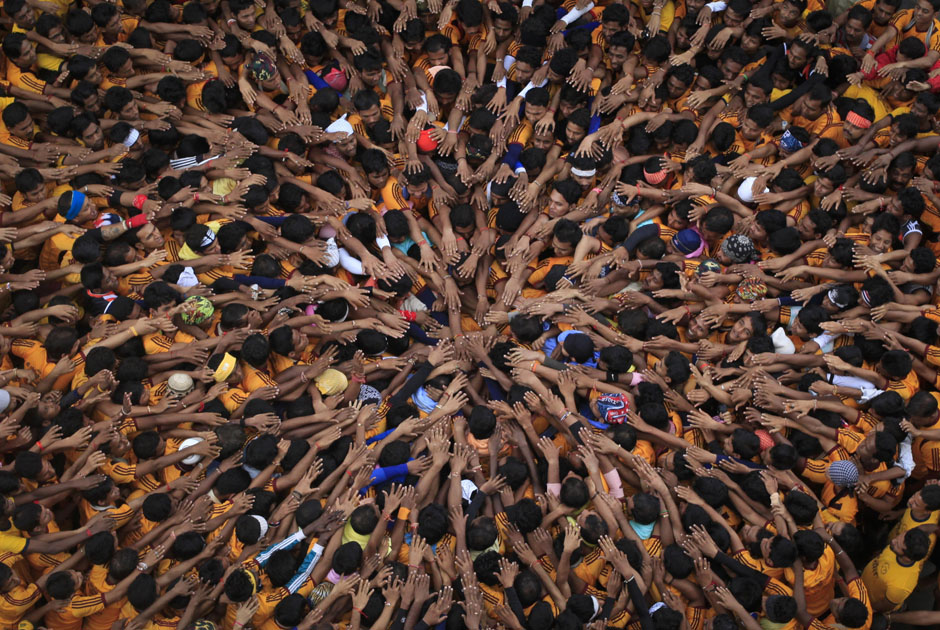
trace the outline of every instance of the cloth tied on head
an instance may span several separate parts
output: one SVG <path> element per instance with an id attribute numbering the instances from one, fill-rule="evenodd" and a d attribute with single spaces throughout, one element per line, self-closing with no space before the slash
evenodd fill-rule
<path id="1" fill-rule="evenodd" d="M 840 297 L 840 292 L 836 289 L 831 289 L 827 291 L 827 296 L 830 302 L 835 306 L 840 309 L 846 309 L 849 305 L 848 301 Z"/>
<path id="2" fill-rule="evenodd" d="M 337 369 L 329 368 L 315 378 L 315 382 L 321 394 L 325 396 L 335 395 L 344 392 L 348 385 L 348 380 L 344 374 Z"/>
<path id="3" fill-rule="evenodd" d="M 71 203 L 65 217 L 66 220 L 72 220 L 77 217 L 83 207 L 86 198 L 85 194 L 79 191 L 72 191 Z"/>
<path id="4" fill-rule="evenodd" d="M 344 133 L 346 137 L 351 136 L 354 132 L 353 128 L 346 118 L 346 115 L 343 116 L 330 124 L 326 129 L 326 133 Z"/>
<path id="5" fill-rule="evenodd" d="M 871 120 L 869 120 L 856 112 L 850 111 L 847 115 L 845 120 L 860 129 L 866 129 L 870 128 L 873 123 Z"/>
<path id="6" fill-rule="evenodd" d="M 259 539 L 264 537 L 269 529 L 269 525 L 267 520 L 263 517 L 259 515 L 250 515 L 259 523 L 260 529 L 260 535 Z"/>
<path id="7" fill-rule="evenodd" d="M 113 213 L 102 213 L 95 219 L 94 224 L 95 228 L 99 228 L 110 225 L 113 225 L 121 223 L 123 219 L 119 216 Z"/>
<path id="8" fill-rule="evenodd" d="M 218 383 L 225 381 L 231 375 L 235 368 L 236 364 L 236 359 L 231 353 L 225 353 L 222 360 L 219 365 L 215 370 L 213 376 L 214 380 Z"/>
<path id="9" fill-rule="evenodd" d="M 630 409 L 629 404 L 629 399 L 623 394 L 602 394 L 596 400 L 596 405 L 600 416 L 600 420 L 608 424 L 622 424 L 626 421 L 627 413 Z"/>
<path id="10" fill-rule="evenodd" d="M 792 153 L 801 149 L 804 146 L 788 128 L 781 137 L 779 143 L 780 148 L 789 153 Z"/>
<path id="11" fill-rule="evenodd" d="M 183 311 L 180 317 L 184 323 L 198 325 L 203 323 L 212 317 L 215 311 L 213 304 L 206 298 L 202 296 L 192 296 L 183 302 Z"/>
<path id="12" fill-rule="evenodd" d="M 128 135 L 122 142 L 125 147 L 130 148 L 136 143 L 140 136 L 140 132 L 132 127 Z"/>
<path id="13" fill-rule="evenodd" d="M 247 65 L 246 68 L 257 81 L 265 81 L 273 77 L 276 71 L 276 66 L 274 61 L 267 55 L 263 53 L 257 53 Z"/>
<path id="14" fill-rule="evenodd" d="M 206 228 L 206 232 L 203 237 L 200 244 L 202 248 L 209 247 L 216 239 L 216 235 L 214 231 L 210 228 Z"/>
<path id="15" fill-rule="evenodd" d="M 333 67 L 323 76 L 323 80 L 332 88 L 343 93 L 348 85 L 348 79 L 345 73 L 341 68 Z"/>
<path id="16" fill-rule="evenodd" d="M 573 167 L 570 170 L 570 174 L 577 177 L 593 177 L 596 173 L 596 169 L 583 170 Z"/>
<path id="17" fill-rule="evenodd" d="M 666 179 L 667 173 L 664 169 L 654 173 L 651 173 L 644 169 L 643 172 L 644 178 L 649 184 L 656 185 L 661 183 Z"/>
<path id="18" fill-rule="evenodd" d="M 186 288 L 197 285 L 199 282 L 192 267 L 185 267 L 183 271 L 180 274 L 175 284 L 181 287 Z"/>
<path id="19" fill-rule="evenodd" d="M 722 251 L 730 258 L 733 263 L 738 264 L 748 262 L 753 258 L 755 251 L 753 243 L 749 237 L 739 234 L 733 234 L 722 242 L 721 247 Z"/>
<path id="20" fill-rule="evenodd" d="M 752 302 L 758 299 L 762 299 L 767 294 L 767 286 L 762 280 L 754 278 L 746 277 L 738 285 L 736 289 L 737 294 L 744 302 Z"/>
<path id="21" fill-rule="evenodd" d="M 759 439 L 759 446 L 761 451 L 768 450 L 774 446 L 774 442 L 772 437 L 766 430 L 760 429 L 753 432 Z"/>
<path id="22" fill-rule="evenodd" d="M 676 251 L 689 258 L 700 256 L 704 248 L 704 240 L 698 232 L 690 227 L 677 232 L 672 240 L 672 244 Z"/>
<path id="23" fill-rule="evenodd" d="M 834 485 L 845 487 L 853 487 L 858 483 L 859 475 L 857 466 L 849 460 L 840 460 L 831 463 L 827 471 L 827 475 Z"/>

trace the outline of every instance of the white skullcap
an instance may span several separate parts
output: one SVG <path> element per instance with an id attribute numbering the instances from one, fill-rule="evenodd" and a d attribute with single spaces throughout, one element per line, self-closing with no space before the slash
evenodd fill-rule
<path id="1" fill-rule="evenodd" d="M 326 128 L 326 133 L 335 133 L 339 132 L 343 133 L 347 136 L 351 135 L 355 132 L 353 128 L 346 118 L 346 115 L 344 115 L 332 123 Z"/>
<path id="2" fill-rule="evenodd" d="M 774 345 L 775 353 L 780 354 L 794 354 L 796 350 L 792 340 L 787 335 L 783 327 L 779 327 L 771 334 L 771 339 Z"/>
<path id="3" fill-rule="evenodd" d="M 757 179 L 756 177 L 747 177 L 741 183 L 737 191 L 737 195 L 740 200 L 745 203 L 751 203 L 754 198 L 753 186 Z M 768 192 L 770 189 L 765 188 L 763 192 Z"/>

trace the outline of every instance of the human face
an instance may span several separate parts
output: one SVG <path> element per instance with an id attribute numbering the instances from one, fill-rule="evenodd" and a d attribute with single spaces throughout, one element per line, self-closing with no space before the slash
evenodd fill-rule
<path id="1" fill-rule="evenodd" d="M 502 42 L 508 39 L 512 33 L 512 26 L 510 22 L 495 18 L 493 21 L 493 33 L 497 41 L 498 42 Z"/>
<path id="2" fill-rule="evenodd" d="M 576 182 L 581 186 L 582 190 L 586 190 L 591 187 L 594 183 L 594 176 L 572 176 L 575 182 Z"/>
<path id="3" fill-rule="evenodd" d="M 148 250 L 158 249 L 164 245 L 165 240 L 157 228 L 152 224 L 149 223 L 139 229 L 137 236 L 139 242 Z"/>
<path id="4" fill-rule="evenodd" d="M 698 316 L 697 318 L 692 319 L 688 327 L 688 335 L 690 340 L 695 341 L 706 338 L 709 333 L 709 328 Z"/>
<path id="5" fill-rule="evenodd" d="M 562 118 L 566 118 L 570 116 L 578 107 L 578 103 L 573 103 L 563 100 L 559 101 L 559 112 Z"/>
<path id="6" fill-rule="evenodd" d="M 11 135 L 28 140 L 32 140 L 35 133 L 34 123 L 32 118 L 28 113 L 25 119 L 10 128 Z"/>
<path id="7" fill-rule="evenodd" d="M 82 140 L 86 145 L 96 151 L 100 151 L 104 145 L 104 140 L 103 133 L 99 125 L 95 123 L 91 123 L 82 133 Z"/>
<path id="8" fill-rule="evenodd" d="M 803 102 L 801 110 L 801 116 L 810 120 L 815 120 L 821 116 L 823 112 L 823 105 L 821 101 L 819 101 L 807 98 Z"/>
<path id="9" fill-rule="evenodd" d="M 120 13 L 115 13 L 109 21 L 103 28 L 104 31 L 109 34 L 117 34 L 121 27 L 121 17 Z"/>
<path id="10" fill-rule="evenodd" d="M 64 31 L 62 27 L 57 25 L 50 29 L 47 38 L 51 41 L 58 43 L 65 43 L 66 41 Z"/>
<path id="11" fill-rule="evenodd" d="M 562 217 L 569 211 L 570 205 L 558 191 L 554 190 L 550 194 L 549 198 L 548 211 L 549 215 L 553 218 Z"/>
<path id="12" fill-rule="evenodd" d="M 81 43 L 94 44 L 98 40 L 99 34 L 97 26 L 93 26 L 88 32 L 80 36 L 78 39 Z"/>
<path id="13" fill-rule="evenodd" d="M 356 135 L 351 134 L 344 139 L 336 143 L 337 150 L 346 157 L 350 157 L 354 155 L 356 150 Z"/>
<path id="14" fill-rule="evenodd" d="M 869 247 L 878 254 L 884 253 L 890 250 L 892 238 L 890 233 L 884 230 L 878 230 L 870 236 Z"/>
<path id="15" fill-rule="evenodd" d="M 767 233 L 763 226 L 757 221 L 752 222 L 748 231 L 748 236 L 755 242 L 764 242 L 767 237 Z"/>
<path id="16" fill-rule="evenodd" d="M 653 291 L 663 288 L 664 284 L 663 277 L 658 269 L 654 269 L 643 281 L 644 288 L 648 290 Z"/>
<path id="17" fill-rule="evenodd" d="M 388 168 L 378 173 L 373 172 L 367 173 L 367 178 L 371 187 L 377 189 L 381 189 L 388 180 L 389 174 Z"/>
<path id="18" fill-rule="evenodd" d="M 36 53 L 34 48 L 28 41 L 24 41 L 21 46 L 20 56 L 14 60 L 13 60 L 16 65 L 22 68 L 31 67 L 36 61 Z"/>
<path id="19" fill-rule="evenodd" d="M 120 110 L 119 115 L 120 118 L 126 120 L 137 120 L 139 117 L 139 108 L 137 104 L 136 100 L 133 100 Z"/>
<path id="20" fill-rule="evenodd" d="M 365 84 L 371 87 L 378 85 L 382 72 L 381 68 L 374 70 L 366 70 L 361 72 L 360 76 L 364 84 Z"/>
<path id="21" fill-rule="evenodd" d="M 517 60 L 515 68 L 516 78 L 517 82 L 523 85 L 529 82 L 536 68 L 524 62 Z"/>
<path id="22" fill-rule="evenodd" d="M 761 44 L 761 38 L 748 34 L 742 35 L 741 46 L 746 53 L 751 54 L 757 51 Z"/>
<path id="23" fill-rule="evenodd" d="M 889 187 L 894 190 L 900 190 L 907 186 L 907 185 L 913 177 L 913 167 L 901 168 L 894 167 L 888 169 L 887 174 Z"/>
<path id="24" fill-rule="evenodd" d="M 676 99 L 682 96 L 687 91 L 687 86 L 674 76 L 670 76 L 667 82 L 667 89 L 670 99 Z"/>
<path id="25" fill-rule="evenodd" d="M 787 55 L 788 64 L 791 69 L 796 70 L 804 68 L 808 61 L 807 51 L 801 47 L 793 47 L 788 50 Z"/>
<path id="26" fill-rule="evenodd" d="M 843 121 L 843 133 L 850 144 L 854 144 L 861 138 L 864 133 L 864 130 L 850 122 L 846 121 Z"/>
<path id="27" fill-rule="evenodd" d="M 746 107 L 752 107 L 752 106 L 765 103 L 769 101 L 769 95 L 757 86 L 753 85 L 748 85 L 745 90 L 744 97 Z"/>
<path id="28" fill-rule="evenodd" d="M 40 185 L 32 189 L 23 193 L 24 199 L 32 204 L 39 203 L 47 198 L 47 191 L 45 185 Z"/>
<path id="29" fill-rule="evenodd" d="M 894 15 L 895 9 L 885 2 L 878 1 L 874 6 L 872 13 L 873 22 L 881 26 L 886 26 Z"/>
<path id="30" fill-rule="evenodd" d="M 614 21 L 602 21 L 602 32 L 605 39 L 609 42 L 613 35 L 623 29 L 618 22 Z"/>
<path id="31" fill-rule="evenodd" d="M 897 556 L 906 558 L 906 552 L 904 544 L 904 538 L 905 534 L 902 533 L 895 537 L 890 541 L 889 545 L 891 549 Z"/>
<path id="32" fill-rule="evenodd" d="M 251 6 L 240 11 L 235 16 L 235 18 L 241 28 L 249 31 L 253 31 L 256 21 L 256 16 L 255 7 Z"/>
<path id="33" fill-rule="evenodd" d="M 723 17 L 724 26 L 731 28 L 738 28 L 748 16 L 747 14 L 738 14 L 730 7 L 725 10 Z"/>
<path id="34" fill-rule="evenodd" d="M 628 58 L 629 52 L 625 47 L 619 46 L 611 46 L 608 51 L 608 55 L 612 68 L 616 69 L 621 68 Z"/>
<path id="35" fill-rule="evenodd" d="M 525 107 L 525 116 L 528 121 L 533 124 L 542 118 L 545 114 L 547 110 L 547 107 L 543 105 L 535 105 L 527 103 Z"/>
<path id="36" fill-rule="evenodd" d="M 755 122 L 749 118 L 745 118 L 741 126 L 741 133 L 744 138 L 748 140 L 756 140 L 760 135 L 762 130 L 760 126 Z"/>
<path id="37" fill-rule="evenodd" d="M 664 101 L 655 95 L 649 99 L 646 106 L 643 109 L 644 112 L 660 112 Z"/>
<path id="38" fill-rule="evenodd" d="M 814 184 L 814 195 L 821 198 L 833 192 L 835 188 L 835 186 L 833 182 L 827 178 L 822 177 L 818 177 Z"/>
<path id="39" fill-rule="evenodd" d="M 796 227 L 797 227 L 801 240 L 806 241 L 812 240 L 815 236 L 815 225 L 808 216 L 800 220 Z"/>
<path id="40" fill-rule="evenodd" d="M 796 317 L 791 325 L 792 332 L 800 338 L 805 340 L 809 338 L 809 334 L 807 330 L 800 320 Z"/>
<path id="41" fill-rule="evenodd" d="M 743 67 L 741 63 L 728 59 L 720 63 L 719 67 L 725 80 L 730 81 L 738 76 Z"/>
<path id="42" fill-rule="evenodd" d="M 553 236 L 552 243 L 552 247 L 556 255 L 561 256 L 567 256 L 572 254 L 574 249 L 571 243 L 564 242 Z"/>
<path id="43" fill-rule="evenodd" d="M 776 15 L 777 19 L 776 20 L 779 25 L 785 28 L 790 28 L 796 25 L 800 18 L 800 12 L 798 8 L 788 2 L 783 2 L 778 5 L 779 8 Z"/>
<path id="44" fill-rule="evenodd" d="M 583 127 L 580 127 L 570 121 L 565 127 L 565 139 L 567 139 L 569 144 L 575 144 L 582 141 L 587 134 L 587 130 Z"/>
<path id="45" fill-rule="evenodd" d="M 685 219 L 681 218 L 674 209 L 671 209 L 667 217 L 667 222 L 670 228 L 677 230 L 681 230 L 686 228 L 689 226 L 689 222 Z"/>
<path id="46" fill-rule="evenodd" d="M 750 317 L 743 317 L 735 322 L 728 334 L 728 339 L 735 343 L 749 339 L 754 335 L 753 323 Z"/>
<path id="47" fill-rule="evenodd" d="M 935 13 L 932 6 L 928 0 L 919 0 L 914 9 L 914 18 L 917 29 L 922 31 L 928 29 L 934 17 Z"/>
<path id="48" fill-rule="evenodd" d="M 861 42 L 862 38 L 865 33 L 865 29 L 861 21 L 854 19 L 848 19 L 843 28 L 844 35 L 846 42 L 852 46 L 858 46 Z"/>
<path id="49" fill-rule="evenodd" d="M 364 125 L 371 127 L 377 123 L 381 118 L 381 113 L 379 105 L 373 105 L 372 107 L 358 111 L 359 115 Z"/>
<path id="50" fill-rule="evenodd" d="M 685 28 L 680 27 L 676 29 L 676 49 L 680 51 L 688 50 L 691 46 L 691 41 L 690 39 L 693 33 L 689 33 Z"/>
<path id="51" fill-rule="evenodd" d="M 29 5 L 24 5 L 21 9 L 12 16 L 14 23 L 28 31 L 32 29 L 36 22 L 34 11 Z"/>
<path id="52" fill-rule="evenodd" d="M 532 138 L 533 146 L 544 151 L 548 151 L 554 143 L 554 137 L 550 133 L 544 134 L 540 134 L 536 133 Z"/>

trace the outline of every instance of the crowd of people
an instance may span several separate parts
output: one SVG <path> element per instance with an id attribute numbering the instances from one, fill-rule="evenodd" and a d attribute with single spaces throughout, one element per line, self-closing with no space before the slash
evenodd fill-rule
<path id="1" fill-rule="evenodd" d="M 940 265 L 940 0 L 863 0 L 848 8 L 811 0 L 520 0 L 3 0 L 0 21 L 0 513 L 0 630 L 463 630 L 885 630 L 893 624 L 939 626 L 936 533 L 940 524 Z"/>

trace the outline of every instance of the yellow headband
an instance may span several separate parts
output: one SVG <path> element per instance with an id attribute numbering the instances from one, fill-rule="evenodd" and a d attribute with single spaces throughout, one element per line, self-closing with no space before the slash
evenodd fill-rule
<path id="1" fill-rule="evenodd" d="M 220 383 L 224 381 L 231 375 L 235 368 L 236 364 L 236 359 L 231 353 L 225 353 L 219 365 L 214 372 L 214 378 L 217 383 Z"/>
<path id="2" fill-rule="evenodd" d="M 244 572 L 252 584 L 254 593 L 257 593 L 258 591 L 257 577 L 253 573 L 252 571 L 245 569 Z M 232 355 L 227 355 L 230 356 Z"/>

